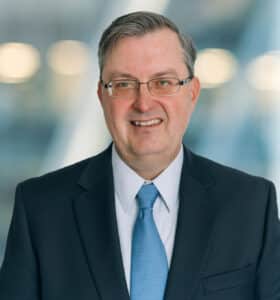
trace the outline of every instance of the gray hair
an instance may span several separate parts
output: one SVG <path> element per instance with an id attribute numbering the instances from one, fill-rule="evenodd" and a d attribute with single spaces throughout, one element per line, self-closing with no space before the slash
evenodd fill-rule
<path id="1" fill-rule="evenodd" d="M 177 34 L 180 43 L 182 47 L 183 54 L 183 58 L 189 72 L 190 76 L 194 76 L 194 65 L 196 57 L 196 50 L 193 42 L 190 36 L 184 35 L 180 32 L 177 26 L 170 20 L 164 16 L 159 14 L 145 11 L 139 11 L 121 16 L 114 20 L 109 27 L 107 27 L 103 33 L 99 42 L 98 52 L 98 56 L 100 72 L 100 76 L 101 78 L 105 62 L 107 56 L 119 40 L 125 37 L 142 36 L 147 33 L 152 32 L 159 29 L 168 28 Z"/>

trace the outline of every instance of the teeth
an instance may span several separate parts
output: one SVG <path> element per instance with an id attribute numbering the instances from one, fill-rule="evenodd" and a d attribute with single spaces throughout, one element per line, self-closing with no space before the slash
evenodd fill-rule
<path id="1" fill-rule="evenodd" d="M 137 126 L 149 126 L 158 124 L 162 121 L 159 119 L 152 119 L 154 120 L 142 121 L 133 121 L 132 123 Z"/>

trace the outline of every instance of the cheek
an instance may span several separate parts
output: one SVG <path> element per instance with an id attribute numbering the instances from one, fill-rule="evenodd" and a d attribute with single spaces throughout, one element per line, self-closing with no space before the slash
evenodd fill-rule
<path id="1" fill-rule="evenodd" d="M 114 109 L 108 102 L 104 102 L 102 106 L 103 112 L 106 122 L 108 128 L 112 136 L 113 135 L 114 135 L 115 120 L 116 120 L 115 116 Z"/>
<path id="2" fill-rule="evenodd" d="M 104 106 L 105 117 L 109 128 L 111 128 L 111 130 L 119 130 L 123 127 L 126 122 L 126 108 L 120 103 L 116 103 L 112 104 L 112 102 L 109 106 L 109 103 L 105 108 Z"/>
<path id="3" fill-rule="evenodd" d="M 187 102 L 187 100 L 184 100 L 184 102 L 177 103 L 173 103 L 173 105 L 169 107 L 168 112 L 169 118 L 171 119 L 170 121 L 178 127 L 185 127 L 186 124 L 189 118 L 191 111 L 190 103 L 189 105 Z"/>
<path id="4" fill-rule="evenodd" d="M 184 135 L 187 129 L 191 116 L 192 112 L 192 108 L 191 103 L 188 103 L 186 99 L 186 101 L 183 106 L 182 104 L 179 106 L 175 108 L 177 109 L 173 111 L 173 130 L 175 135 L 180 136 L 180 137 Z"/>

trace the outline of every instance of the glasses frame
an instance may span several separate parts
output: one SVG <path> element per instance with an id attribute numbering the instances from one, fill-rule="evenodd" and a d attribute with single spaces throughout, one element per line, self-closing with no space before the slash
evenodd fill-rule
<path id="1" fill-rule="evenodd" d="M 103 87 L 107 90 L 110 90 L 108 89 L 112 88 L 112 82 L 117 81 L 132 81 L 137 83 L 136 88 L 137 91 L 139 91 L 140 85 L 144 84 L 147 85 L 147 88 L 151 96 L 160 96 L 165 97 L 172 96 L 178 93 L 180 89 L 180 87 L 185 85 L 189 83 L 194 77 L 195 76 L 191 75 L 183 79 L 181 79 L 174 77 L 165 77 L 153 78 L 145 82 L 142 82 L 136 79 L 112 80 L 106 83 L 101 79 L 100 81 Z M 160 80 L 161 79 L 175 79 L 178 81 L 176 85 L 179 87 L 177 89 L 175 93 L 164 95 L 155 95 L 151 92 L 150 83 L 156 80 Z M 115 96 L 111 95 L 108 93 L 110 97 L 117 98 L 121 96 Z"/>

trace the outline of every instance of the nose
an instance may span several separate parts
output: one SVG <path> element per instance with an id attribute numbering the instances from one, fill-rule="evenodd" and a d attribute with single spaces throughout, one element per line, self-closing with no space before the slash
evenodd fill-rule
<path id="1" fill-rule="evenodd" d="M 146 83 L 140 83 L 135 98 L 133 105 L 135 109 L 141 112 L 145 112 L 149 110 L 150 110 L 151 107 L 153 102 L 152 97 L 148 89 L 148 87 Z"/>

